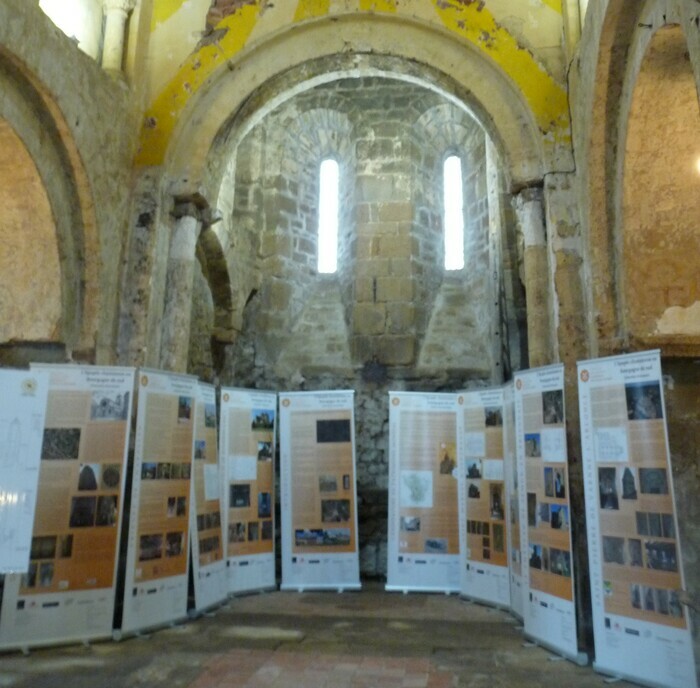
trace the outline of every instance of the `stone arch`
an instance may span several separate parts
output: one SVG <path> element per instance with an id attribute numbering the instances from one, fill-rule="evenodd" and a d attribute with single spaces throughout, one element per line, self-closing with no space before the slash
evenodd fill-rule
<path id="1" fill-rule="evenodd" d="M 502 149 L 504 163 L 511 186 L 517 188 L 542 178 L 545 170 L 568 164 L 570 159 L 559 149 L 546 151 L 543 137 L 523 95 L 500 68 L 470 44 L 419 22 L 374 15 L 366 16 L 359 14 L 305 23 L 259 43 L 237 55 L 215 71 L 184 107 L 168 144 L 165 160 L 166 175 L 178 187 L 196 187 L 206 176 L 207 157 L 218 136 L 225 130 L 231 115 L 252 106 L 260 107 L 259 89 L 282 74 L 287 82 L 296 81 L 296 88 L 305 89 L 335 79 L 342 73 L 355 76 L 387 74 L 443 92 L 447 98 L 465 101 Z M 317 60 L 336 60 L 336 67 L 319 69 Z M 147 135 L 141 146 L 158 148 L 163 142 L 150 144 Z M 440 52 L 429 49 L 438 38 L 440 42 Z M 371 48 L 380 33 L 382 48 Z M 154 163 L 143 153 L 141 163 Z M 277 101 L 272 97 L 268 106 L 274 107 Z M 338 30 L 338 22 L 343 23 L 343 32 Z"/>
<path id="2" fill-rule="evenodd" d="M 589 319 L 588 336 L 591 356 L 617 353 L 630 345 L 630 336 L 626 313 L 623 233 L 624 229 L 623 201 L 626 145 L 632 104 L 644 60 L 650 45 L 659 31 L 673 24 L 678 39 L 682 33 L 694 75 L 696 89 L 700 89 L 700 43 L 689 4 L 679 0 L 649 0 L 643 3 L 628 3 L 623 0 L 610 0 L 606 3 L 590 4 L 587 19 L 593 40 L 583 47 L 579 65 L 596 60 L 595 69 L 582 70 L 575 104 L 583 112 L 575 137 L 580 178 L 580 203 L 585 252 L 587 259 L 584 263 L 587 306 L 593 317 Z M 669 341 L 657 340 L 656 345 L 667 346 Z"/>
<path id="3" fill-rule="evenodd" d="M 82 348 L 89 349 L 95 346 L 94 329 L 98 310 L 97 263 L 85 257 L 97 255 L 97 240 L 95 219 L 86 176 L 79 159 L 75 144 L 60 111 L 41 84 L 8 54 L 0 51 L 0 89 L 4 93 L 0 103 L 0 115 L 16 133 L 30 157 L 43 186 L 51 211 L 60 266 L 61 313 L 59 326 L 50 338 L 65 345 L 70 350 Z"/>
<path id="4" fill-rule="evenodd" d="M 227 261 L 217 234 L 212 225 L 203 229 L 199 237 L 196 248 L 196 256 L 204 283 L 200 285 L 200 290 L 204 290 L 211 302 L 203 305 L 203 309 L 212 320 L 206 323 L 192 323 L 190 330 L 190 351 L 188 369 L 195 372 L 205 379 L 216 380 L 220 374 L 224 364 L 225 347 L 233 341 L 232 314 L 233 309 L 231 285 Z M 203 349 L 210 365 L 207 370 L 201 369 L 202 360 L 193 365 L 193 350 L 197 348 Z"/>

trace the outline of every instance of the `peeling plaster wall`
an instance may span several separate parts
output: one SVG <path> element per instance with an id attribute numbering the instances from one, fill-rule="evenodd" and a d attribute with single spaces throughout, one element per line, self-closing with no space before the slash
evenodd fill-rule
<path id="1" fill-rule="evenodd" d="M 23 138 L 41 172 L 53 164 L 56 172 L 42 178 L 63 241 L 70 241 L 63 257 L 63 312 L 73 316 L 71 322 L 64 322 L 63 335 L 69 338 L 68 345 L 89 360 L 114 361 L 121 256 L 126 234 L 126 219 L 130 190 L 131 166 L 136 134 L 136 118 L 126 86 L 109 78 L 94 61 L 85 55 L 35 6 L 22 0 L 4 0 L 0 5 L 0 66 L 5 55 L 11 70 L 16 70 L 27 85 L 23 108 L 34 115 L 10 122 L 18 135 Z M 23 94 L 16 91 L 13 107 L 19 107 Z"/>

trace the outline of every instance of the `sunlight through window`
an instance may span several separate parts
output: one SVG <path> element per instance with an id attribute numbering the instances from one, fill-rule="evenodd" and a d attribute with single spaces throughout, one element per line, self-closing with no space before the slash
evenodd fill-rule
<path id="1" fill-rule="evenodd" d="M 445 159 L 443 171 L 444 201 L 444 224 L 445 270 L 461 270 L 464 266 L 464 225 L 461 159 L 453 155 Z"/>
<path id="2" fill-rule="evenodd" d="M 318 273 L 335 273 L 337 269 L 337 261 L 339 194 L 339 165 L 334 159 L 326 159 L 321 162 L 320 169 L 318 235 Z"/>

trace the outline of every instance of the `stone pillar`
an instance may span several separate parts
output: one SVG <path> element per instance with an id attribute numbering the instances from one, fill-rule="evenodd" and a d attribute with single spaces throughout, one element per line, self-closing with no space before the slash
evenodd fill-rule
<path id="1" fill-rule="evenodd" d="M 165 370 L 180 372 L 186 372 L 190 338 L 190 329 L 194 275 L 197 242 L 204 226 L 203 217 L 205 211 L 192 202 L 176 203 L 172 214 L 175 219 L 175 226 L 171 237 L 167 270 L 165 304 L 161 332 L 160 367 Z"/>
<path id="2" fill-rule="evenodd" d="M 529 367 L 536 367 L 553 363 L 552 328 L 552 301 L 550 293 L 550 275 L 543 204 L 543 192 L 541 188 L 526 188 L 513 199 L 519 231 L 523 239 L 523 267 L 526 296 Z"/>
<path id="3" fill-rule="evenodd" d="M 135 8 L 136 0 L 103 0 L 105 20 L 102 60 L 102 66 L 105 70 L 113 72 L 121 72 L 125 39 L 125 28 L 128 15 Z"/>

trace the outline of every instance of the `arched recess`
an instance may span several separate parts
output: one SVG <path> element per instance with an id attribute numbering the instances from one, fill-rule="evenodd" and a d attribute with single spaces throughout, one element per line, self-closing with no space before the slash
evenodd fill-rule
<path id="1" fill-rule="evenodd" d="M 227 262 L 218 237 L 212 226 L 208 226 L 201 232 L 196 249 L 196 254 L 199 270 L 195 275 L 195 284 L 193 292 L 196 300 L 199 291 L 201 303 L 195 303 L 193 309 L 193 318 L 190 330 L 190 347 L 188 359 L 188 371 L 210 381 L 217 380 L 224 364 L 224 348 L 233 341 L 234 333 L 231 326 L 232 306 L 232 294 Z"/>
<path id="2" fill-rule="evenodd" d="M 338 72 L 357 75 L 377 75 L 376 60 L 392 56 L 394 63 L 403 65 L 398 71 L 390 70 L 395 78 L 415 80 L 452 98 L 455 91 L 460 91 L 479 120 L 503 147 L 503 159 L 511 186 L 517 188 L 542 179 L 545 169 L 569 162 L 546 155 L 542 132 L 522 93 L 498 65 L 469 43 L 458 40 L 454 34 L 403 17 L 400 22 L 383 16 L 358 14 L 313 21 L 295 26 L 240 52 L 215 70 L 184 106 L 174 130 L 166 140 L 151 140 L 146 132 L 138 162 L 142 164 L 165 164 L 167 179 L 179 190 L 197 188 L 204 179 L 209 152 L 218 135 L 227 128 L 227 120 L 254 99 L 260 88 L 282 74 L 287 81 L 296 74 L 297 87 L 306 88 L 338 78 Z M 314 66 L 319 58 L 337 59 L 337 69 L 319 72 Z M 158 159 L 162 147 L 167 148 L 164 160 Z M 156 151 L 151 156 L 146 149 Z"/>
<path id="3" fill-rule="evenodd" d="M 578 115 L 580 129 L 576 135 L 577 158 L 581 183 L 581 216 L 584 240 L 587 309 L 592 316 L 589 320 L 588 336 L 591 355 L 606 355 L 620 352 L 631 346 L 677 346 L 668 337 L 652 340 L 629 331 L 624 264 L 633 265 L 634 256 L 625 256 L 624 236 L 627 221 L 623 207 L 625 190 L 635 186 L 634 169 L 628 166 L 628 136 L 628 127 L 633 126 L 633 140 L 641 133 L 633 111 L 643 112 L 642 98 L 649 100 L 649 113 L 658 112 L 660 120 L 649 120 L 645 146 L 658 146 L 662 162 L 670 151 L 664 122 L 670 116 L 669 101 L 651 87 L 654 60 L 645 62 L 651 44 L 659 32 L 665 33 L 672 25 L 673 41 L 678 47 L 679 66 L 683 66 L 685 84 L 681 98 L 686 104 L 693 100 L 688 97 L 689 84 L 696 83 L 695 104 L 700 77 L 700 42 L 690 6 L 681 0 L 652 0 L 632 4 L 621 0 L 610 1 L 589 7 L 587 18 L 587 39 L 581 59 L 581 82 L 574 106 L 582 110 Z M 678 79 L 674 78 L 659 87 L 665 92 L 678 87 Z M 647 187 L 645 203 L 659 199 L 652 187 Z M 596 60 L 594 69 L 584 70 L 584 64 Z M 636 86 L 647 82 L 640 90 Z M 628 216 L 632 223 L 638 220 Z"/>
<path id="4" fill-rule="evenodd" d="M 99 308 L 99 290 L 97 286 L 98 262 L 90 257 L 98 255 L 98 241 L 92 201 L 87 180 L 74 143 L 60 111 L 41 84 L 15 62 L 11 55 L 0 52 L 0 90 L 3 94 L 0 104 L 0 116 L 14 132 L 32 162 L 48 203 L 52 223 L 55 228 L 53 239 L 57 248 L 60 273 L 60 318 L 58 324 L 46 338 L 55 343 L 62 343 L 68 350 L 87 350 L 85 354 L 89 359 L 94 354 L 96 321 Z M 40 272 L 31 279 L 42 280 Z"/>

